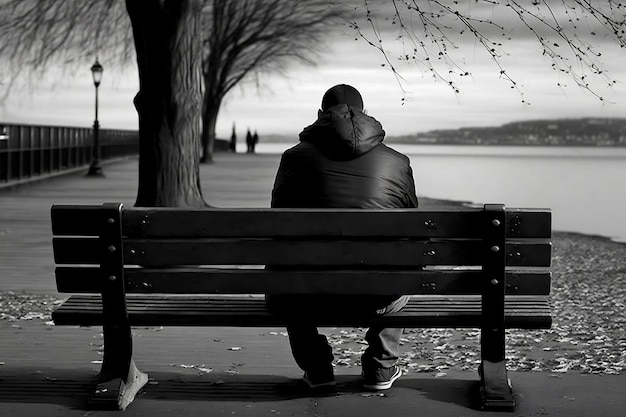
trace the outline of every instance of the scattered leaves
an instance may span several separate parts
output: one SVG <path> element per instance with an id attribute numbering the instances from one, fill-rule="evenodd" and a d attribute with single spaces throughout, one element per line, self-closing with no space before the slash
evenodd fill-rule
<path id="1" fill-rule="evenodd" d="M 553 327 L 549 330 L 509 330 L 506 335 L 506 344 L 507 369 L 520 372 L 550 372 L 556 375 L 569 372 L 613 375 L 620 374 L 626 367 L 626 249 L 626 245 L 598 237 L 556 232 L 554 238 L 551 299 L 553 310 Z M 400 364 L 409 372 L 441 374 L 446 370 L 476 371 L 480 362 L 480 332 L 476 330 L 458 329 L 405 329 L 401 342 L 401 353 Z M 335 366 L 348 367 L 360 366 L 360 357 L 367 346 L 363 342 L 366 329 L 333 329 L 328 338 L 335 355 Z"/>
<path id="2" fill-rule="evenodd" d="M 0 292 L 0 320 L 7 320 L 12 322 L 19 320 L 30 320 L 39 319 L 50 323 L 52 311 L 64 301 L 48 295 L 40 295 L 21 293 L 10 291 L 5 292 Z"/>

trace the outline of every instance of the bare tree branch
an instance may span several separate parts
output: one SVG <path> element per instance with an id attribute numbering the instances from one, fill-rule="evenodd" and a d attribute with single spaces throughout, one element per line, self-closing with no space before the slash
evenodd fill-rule
<path id="1" fill-rule="evenodd" d="M 213 28 L 212 35 L 205 38 L 205 75 L 211 71 L 218 71 L 217 83 L 222 94 L 226 93 L 251 73 L 282 71 L 287 60 L 294 59 L 312 65 L 311 54 L 320 51 L 324 32 L 337 16 L 337 11 L 325 1 L 285 0 L 228 0 L 224 1 L 212 0 L 204 3 L 212 3 L 208 10 L 207 22 Z"/>
<path id="2" fill-rule="evenodd" d="M 355 8 L 355 14 L 349 21 L 357 36 L 380 51 L 400 85 L 403 78 L 399 77 L 398 62 L 410 62 L 437 79 L 445 82 L 456 92 L 460 92 L 456 78 L 472 75 L 452 52 L 459 50 L 459 42 L 471 39 L 487 53 L 503 78 L 516 90 L 525 102 L 523 90 L 508 72 L 502 58 L 507 56 L 506 43 L 515 39 L 524 39 L 530 34 L 540 46 L 542 54 L 550 59 L 552 68 L 556 71 L 565 74 L 575 82 L 577 86 L 604 100 L 598 91 L 589 82 L 590 77 L 600 78 L 608 87 L 617 82 L 607 72 L 601 60 L 601 54 L 594 45 L 593 39 L 611 40 L 622 48 L 626 47 L 626 3 L 615 0 L 592 1 L 588 0 L 458 0 L 454 1 L 432 0 L 390 0 L 375 3 L 380 8 L 374 11 L 374 4 L 367 0 L 362 0 Z M 383 47 L 384 36 L 393 37 L 404 46 L 400 54 Z M 379 29 L 378 24 L 385 24 L 384 30 Z"/>
<path id="3" fill-rule="evenodd" d="M 285 73 L 285 67 L 289 61 L 299 61 L 313 66 L 315 54 L 320 51 L 323 44 L 322 40 L 332 25 L 339 22 L 340 8 L 336 5 L 327 1 L 315 0 L 205 0 L 205 26 L 210 34 L 204 38 L 204 102 L 203 135 L 204 159 L 209 161 L 215 133 L 215 122 L 222 101 L 229 91 L 246 79 L 256 80 L 257 84 L 262 73 Z"/>
<path id="4" fill-rule="evenodd" d="M 61 69 L 72 74 L 79 68 L 99 57 L 110 66 L 122 66 L 131 63 L 135 56 L 132 34 L 130 23 L 123 1 L 117 0 L 28 0 L 6 0 L 1 4 L 0 21 L 0 61 L 0 79 L 5 85 L 4 96 L 8 94 L 16 82 L 37 84 L 50 68 Z"/>

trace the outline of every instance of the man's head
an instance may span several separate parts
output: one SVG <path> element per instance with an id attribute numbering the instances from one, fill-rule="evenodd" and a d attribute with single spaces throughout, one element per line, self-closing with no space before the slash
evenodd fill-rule
<path id="1" fill-rule="evenodd" d="M 329 89 L 324 95 L 322 101 L 321 110 L 325 111 L 336 105 L 345 104 L 363 111 L 363 101 L 360 93 L 352 86 L 345 84 L 339 84 Z"/>

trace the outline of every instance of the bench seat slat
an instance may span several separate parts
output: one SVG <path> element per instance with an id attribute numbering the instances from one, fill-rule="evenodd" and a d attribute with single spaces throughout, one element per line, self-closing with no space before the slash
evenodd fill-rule
<path id="1" fill-rule="evenodd" d="M 288 271 L 257 269 L 195 268 L 150 269 L 146 268 L 125 268 L 125 288 L 127 293 L 220 294 L 307 293 L 362 294 L 379 294 L 383 295 L 404 294 L 479 294 L 482 288 L 481 280 L 483 276 L 480 270 L 359 270 L 336 270 L 330 271 L 292 270 Z M 100 293 L 101 283 L 92 278 L 98 274 L 98 267 L 56 267 L 57 291 L 64 293 Z M 507 294 L 549 295 L 550 290 L 550 272 L 543 270 L 507 271 Z"/>
<path id="2" fill-rule="evenodd" d="M 464 265 L 480 265 L 483 260 L 484 249 L 478 241 L 470 240 L 431 241 L 399 240 L 372 241 L 366 240 L 349 241 L 298 240 L 232 239 L 179 239 L 157 240 L 125 239 L 124 244 L 125 264 L 160 266 L 165 265 L 218 265 L 231 264 L 254 265 L 262 264 L 281 265 L 369 265 L 373 266 Z M 96 238 L 53 238 L 55 261 L 59 264 L 98 264 L 99 243 Z M 549 241 L 539 240 L 507 242 L 507 266 L 549 266 L 551 258 L 551 245 Z"/>
<path id="3" fill-rule="evenodd" d="M 445 208 L 434 211 L 418 209 L 394 209 L 376 213 L 369 210 L 341 209 L 285 209 L 198 209 L 156 208 L 125 208 L 123 216 L 123 230 L 126 235 L 149 237 L 203 236 L 240 237 L 283 237 L 303 235 L 316 236 L 405 236 L 434 238 L 455 235 L 459 237 L 476 238 L 483 234 L 480 223 L 482 208 L 455 208 L 448 212 Z M 52 209 L 52 227 L 54 235 L 97 236 L 100 205 L 54 205 Z M 551 234 L 551 215 L 549 209 L 508 209 L 506 215 L 507 236 L 523 238 L 549 238 Z M 411 227 L 406 227 L 406 212 L 411 212 Z M 398 222 L 394 212 L 404 217 L 402 222 Z M 329 216 L 330 211 L 338 213 Z"/>
<path id="4" fill-rule="evenodd" d="M 262 297 L 235 298 L 225 297 L 219 298 L 197 297 L 162 297 L 128 296 L 128 310 L 131 326 L 242 326 L 246 327 L 285 326 L 285 319 L 269 312 Z M 426 297 L 419 296 L 412 298 L 408 305 L 399 313 L 375 319 L 377 323 L 382 323 L 390 327 L 435 327 L 480 328 L 480 297 Z M 549 302 L 547 297 L 519 297 L 511 296 L 506 298 L 505 313 L 505 324 L 507 328 L 521 328 L 540 329 L 549 328 L 551 323 Z M 53 313 L 54 322 L 59 325 L 102 325 L 102 308 L 99 296 L 72 296 Z M 372 323 L 369 319 L 361 317 L 339 317 L 335 315 L 329 318 L 320 317 L 318 325 L 330 327 L 353 326 L 366 327 Z"/>
<path id="5" fill-rule="evenodd" d="M 479 225 L 483 213 L 482 209 L 470 208 L 455 209 L 456 213 L 448 212 L 444 209 L 435 211 L 393 209 L 382 212 L 375 212 L 370 210 L 336 209 L 329 210 L 309 209 L 270 210 L 266 209 L 244 209 L 223 211 L 219 209 L 187 211 L 182 214 L 178 209 L 159 208 L 150 210 L 142 209 L 128 209 L 124 215 L 124 227 L 131 235 L 148 237 L 204 236 L 239 237 L 253 236 L 262 237 L 318 236 L 353 236 L 357 237 L 370 236 L 408 236 L 416 238 L 428 237 L 433 238 L 454 235 L 464 238 L 480 238 L 483 232 Z M 534 210 L 514 209 L 507 213 L 506 226 L 510 236 L 517 237 L 549 238 L 551 234 L 551 219 L 549 210 Z M 407 220 L 408 211 L 411 218 Z M 397 220 L 402 216 L 402 221 Z"/>

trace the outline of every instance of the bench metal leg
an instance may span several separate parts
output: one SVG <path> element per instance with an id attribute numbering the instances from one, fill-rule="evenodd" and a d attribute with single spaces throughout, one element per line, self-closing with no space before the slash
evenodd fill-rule
<path id="1" fill-rule="evenodd" d="M 139 391 L 148 381 L 148 376 L 137 368 L 132 356 L 132 342 L 130 326 L 105 326 L 103 327 L 104 335 L 104 357 L 98 383 L 89 403 L 90 407 L 98 409 L 114 409 L 123 410 L 132 402 Z"/>
<path id="2" fill-rule="evenodd" d="M 515 405 L 513 394 L 507 375 L 505 353 L 505 310 L 506 246 L 506 219 L 504 206 L 487 204 L 485 208 L 484 224 L 485 228 L 484 241 L 484 261 L 483 268 L 484 278 L 482 294 L 481 359 L 479 370 L 481 381 L 480 389 L 481 393 L 481 405 L 482 409 L 512 410 Z"/>
<path id="3" fill-rule="evenodd" d="M 124 377 L 113 377 L 101 373 L 100 379 L 93 394 L 92 395 L 89 402 L 90 408 L 99 409 L 110 409 L 125 410 L 128 405 L 132 402 L 139 391 L 148 381 L 148 375 L 139 370 L 133 360 L 131 360 L 128 374 Z"/>
<path id="4" fill-rule="evenodd" d="M 101 252 L 100 271 L 103 323 L 104 345 L 104 355 L 100 379 L 95 391 L 91 398 L 90 405 L 99 408 L 115 409 L 124 410 L 134 399 L 136 394 L 147 382 L 148 376 L 137 369 L 132 357 L 132 338 L 126 303 L 124 275 L 121 204 L 104 204 L 101 212 L 99 246 Z"/>
<path id="5" fill-rule="evenodd" d="M 128 405 L 134 400 L 135 396 L 139 391 L 148 381 L 148 376 L 137 368 L 133 360 L 131 360 L 128 373 L 125 377 L 112 377 L 109 375 L 101 374 L 100 380 L 90 400 L 90 406 L 99 409 L 114 409 L 125 410 Z"/>
<path id="6" fill-rule="evenodd" d="M 513 411 L 515 405 L 515 401 L 510 381 L 507 376 L 505 361 L 501 361 L 496 363 L 485 360 L 483 360 L 479 368 L 480 379 L 481 409 L 488 410 Z"/>

